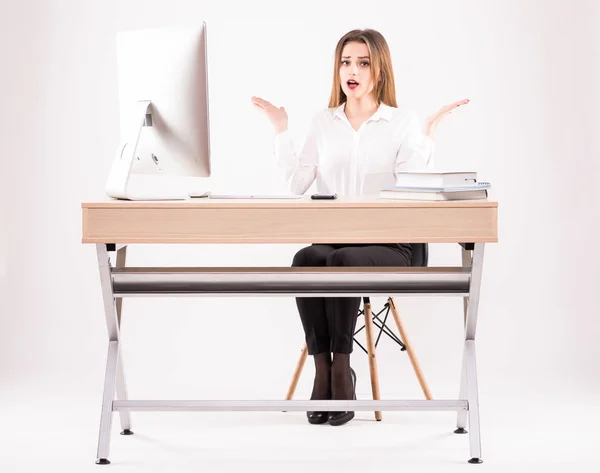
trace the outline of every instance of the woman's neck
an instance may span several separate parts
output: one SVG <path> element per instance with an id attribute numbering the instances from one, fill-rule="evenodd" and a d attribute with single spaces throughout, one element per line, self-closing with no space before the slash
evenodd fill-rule
<path id="1" fill-rule="evenodd" d="M 358 100 L 352 99 L 347 99 L 345 106 L 345 113 L 348 118 L 357 117 L 369 117 L 373 115 L 378 109 L 378 105 L 374 99 L 370 97 L 366 97 Z"/>

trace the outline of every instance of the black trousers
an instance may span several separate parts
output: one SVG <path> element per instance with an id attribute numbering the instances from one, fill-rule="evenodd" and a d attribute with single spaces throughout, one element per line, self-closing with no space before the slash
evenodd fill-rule
<path id="1" fill-rule="evenodd" d="M 351 354 L 353 349 L 353 337 L 361 301 L 361 297 L 297 297 L 296 302 L 305 334 L 308 351 L 310 355 L 320 354 L 325 352 Z M 304 267 L 335 266 L 411 266 L 412 250 L 408 244 L 314 244 L 300 250 L 294 257 L 292 266 Z"/>

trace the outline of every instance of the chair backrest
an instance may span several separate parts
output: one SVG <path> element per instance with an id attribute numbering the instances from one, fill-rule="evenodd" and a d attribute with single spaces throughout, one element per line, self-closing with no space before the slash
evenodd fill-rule
<path id="1" fill-rule="evenodd" d="M 412 251 L 412 257 L 411 266 L 415 266 L 424 267 L 428 265 L 428 243 L 411 243 Z"/>

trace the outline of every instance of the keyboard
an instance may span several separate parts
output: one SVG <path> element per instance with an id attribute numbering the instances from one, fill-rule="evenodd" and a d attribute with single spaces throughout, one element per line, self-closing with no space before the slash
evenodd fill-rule
<path id="1" fill-rule="evenodd" d="M 301 195 L 289 194 L 211 194 L 208 198 L 215 199 L 300 199 L 304 196 Z"/>
<path id="2" fill-rule="evenodd" d="M 147 191 L 138 191 L 128 192 L 126 196 L 127 200 L 138 201 L 154 201 L 177 200 L 186 200 L 190 197 L 187 193 L 179 191 L 167 190 L 161 190 L 153 192 Z"/>

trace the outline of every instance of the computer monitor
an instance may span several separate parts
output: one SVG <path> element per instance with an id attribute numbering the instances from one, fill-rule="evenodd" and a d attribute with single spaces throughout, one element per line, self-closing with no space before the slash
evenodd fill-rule
<path id="1" fill-rule="evenodd" d="M 119 199 L 140 200 L 158 200 L 185 199 L 206 187 L 211 172 L 206 35 L 206 26 L 204 22 L 193 28 L 180 26 L 122 32 L 117 35 L 117 59 L 121 141 L 105 189 L 108 196 Z"/>

